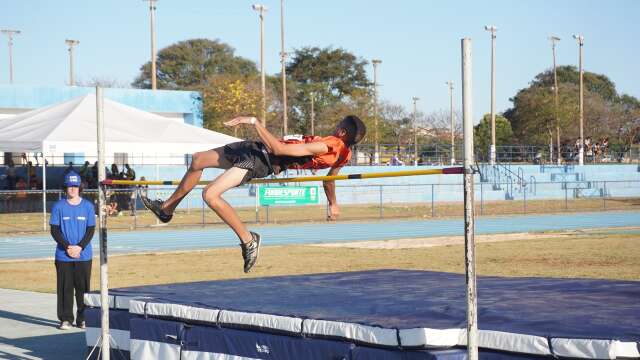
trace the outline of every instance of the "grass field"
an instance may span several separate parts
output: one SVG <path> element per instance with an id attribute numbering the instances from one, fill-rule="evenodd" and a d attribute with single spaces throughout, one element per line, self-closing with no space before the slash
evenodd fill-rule
<path id="1" fill-rule="evenodd" d="M 405 249 L 310 246 L 264 246 L 261 251 L 261 258 L 254 271 L 248 275 L 242 274 L 239 248 L 227 248 L 203 251 L 110 256 L 109 261 L 109 288 L 140 285 L 284 275 L 351 271 L 387 268 L 431 270 L 460 273 L 464 271 L 464 252 L 461 244 Z M 569 233 L 548 233 L 541 237 L 534 234 L 516 241 L 480 242 L 477 246 L 477 269 L 479 275 L 493 275 L 515 277 L 531 276 L 539 277 L 621 279 L 640 281 L 640 235 L 599 231 Z M 0 288 L 6 288 L 46 292 L 55 292 L 55 273 L 53 260 L 21 261 L 0 261 Z M 99 261 L 95 258 L 92 283 L 94 289 L 99 286 Z"/>

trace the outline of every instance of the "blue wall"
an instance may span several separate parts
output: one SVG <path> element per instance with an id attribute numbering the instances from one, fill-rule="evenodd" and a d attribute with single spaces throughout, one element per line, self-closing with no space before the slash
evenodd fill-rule
<path id="1" fill-rule="evenodd" d="M 114 101 L 143 110 L 153 112 L 182 113 L 186 123 L 202 127 L 203 122 L 202 107 L 202 98 L 199 92 L 187 91 L 152 90 L 138 89 L 122 89 L 108 88 L 104 90 L 105 96 Z M 19 109 L 35 109 L 66 101 L 86 94 L 96 92 L 94 87 L 75 87 L 67 86 L 63 87 L 41 86 L 9 85 L 0 85 L 0 108 Z"/>

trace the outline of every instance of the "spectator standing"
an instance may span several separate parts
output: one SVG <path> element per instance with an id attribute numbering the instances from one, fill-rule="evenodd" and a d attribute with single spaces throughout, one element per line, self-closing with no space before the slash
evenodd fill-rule
<path id="1" fill-rule="evenodd" d="M 132 169 L 129 164 L 126 164 L 124 165 L 125 169 L 123 172 L 123 174 L 122 178 L 125 180 L 135 180 L 136 176 L 135 170 Z"/>
<path id="2" fill-rule="evenodd" d="M 6 171 L 8 190 L 15 190 L 17 179 L 18 181 L 15 165 L 13 161 L 14 160 L 9 160 L 8 165 Z"/>
<path id="3" fill-rule="evenodd" d="M 96 161 L 91 169 L 91 171 L 92 181 L 89 183 L 91 188 L 96 189 L 97 189 L 98 175 L 98 162 Z"/>
<path id="4" fill-rule="evenodd" d="M 76 171 L 71 171 L 64 176 L 64 185 L 66 197 L 55 203 L 51 211 L 50 223 L 51 227 L 51 234 L 57 244 L 55 252 L 55 263 L 57 279 L 57 315 L 60 322 L 59 329 L 64 330 L 70 329 L 74 319 L 73 309 L 74 291 L 77 310 L 75 318 L 76 326 L 80 328 L 85 328 L 84 312 L 85 308 L 83 299 L 85 293 L 90 292 L 90 285 L 92 258 L 92 249 L 90 245 L 95 229 L 95 213 L 93 204 L 80 196 L 81 177 Z"/>
<path id="5" fill-rule="evenodd" d="M 65 176 L 69 173 L 73 171 L 74 173 L 75 171 L 75 170 L 73 166 L 73 162 L 71 160 L 68 164 L 68 167 L 64 169 L 63 176 Z"/>
<path id="6" fill-rule="evenodd" d="M 91 180 L 91 172 L 90 165 L 89 161 L 85 161 L 83 165 L 79 171 L 82 181 L 88 183 L 86 184 L 91 184 L 90 178 Z"/>

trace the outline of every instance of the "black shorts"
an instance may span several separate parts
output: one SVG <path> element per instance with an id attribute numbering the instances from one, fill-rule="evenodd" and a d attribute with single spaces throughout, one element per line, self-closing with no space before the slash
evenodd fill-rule
<path id="1" fill-rule="evenodd" d="M 248 170 L 246 174 L 239 185 L 245 184 L 254 178 L 263 178 L 273 173 L 273 170 L 270 163 L 268 153 L 265 147 L 261 142 L 251 141 L 243 141 L 228 144 L 223 147 L 223 157 L 234 167 L 240 168 Z"/>

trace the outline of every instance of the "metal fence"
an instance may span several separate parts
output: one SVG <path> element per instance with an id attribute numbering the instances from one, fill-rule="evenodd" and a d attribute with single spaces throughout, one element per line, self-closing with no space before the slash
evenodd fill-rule
<path id="1" fill-rule="evenodd" d="M 496 146 L 496 161 L 504 163 L 528 163 L 532 164 L 557 163 L 558 155 L 557 147 L 551 151 L 549 146 L 514 145 L 507 146 Z M 599 153 L 585 150 L 584 157 L 585 163 L 640 163 L 640 148 L 636 147 L 628 150 L 623 150 L 617 147 L 612 147 L 607 150 Z M 447 165 L 451 163 L 451 145 L 435 143 L 433 144 L 420 144 L 418 150 L 418 165 Z M 415 160 L 414 145 L 400 146 L 392 144 L 379 144 L 379 164 L 391 164 L 394 158 L 407 165 L 413 165 Z M 357 156 L 352 159 L 354 165 L 373 165 L 374 146 L 370 144 L 357 145 Z M 578 153 L 574 147 L 565 146 L 560 148 L 560 157 L 561 163 L 578 163 Z M 476 161 L 489 162 L 488 149 L 475 148 Z M 461 142 L 455 145 L 453 150 L 456 163 L 462 163 L 463 147 Z"/>
<path id="2" fill-rule="evenodd" d="M 476 182 L 475 187 L 475 210 L 477 215 L 505 215 L 538 213 L 623 210 L 640 210 L 640 181 L 587 181 L 529 182 L 519 185 L 512 182 Z M 351 220 L 455 217 L 463 215 L 462 184 L 413 184 L 404 185 L 337 185 L 337 193 L 341 211 L 340 220 Z M 327 213 L 327 205 L 321 195 L 319 205 L 291 206 L 259 206 L 255 188 L 241 187 L 227 192 L 224 197 L 238 212 L 243 221 L 255 223 L 277 223 L 325 221 Z M 0 191 L 0 233 L 32 232 L 42 231 L 47 215 L 42 210 L 42 191 Z M 108 192 L 109 204 L 116 204 L 109 219 L 109 227 L 113 229 L 132 229 L 162 226 L 149 211 L 142 206 L 137 192 L 129 189 L 119 189 Z M 197 187 L 180 204 L 172 221 L 168 226 L 203 226 L 222 223 L 215 213 L 208 208 L 201 198 L 202 188 Z M 174 188 L 148 189 L 150 198 L 167 198 Z M 47 212 L 56 201 L 64 196 L 62 190 L 47 191 Z M 85 190 L 83 196 L 94 203 L 97 196 L 96 190 Z"/>

